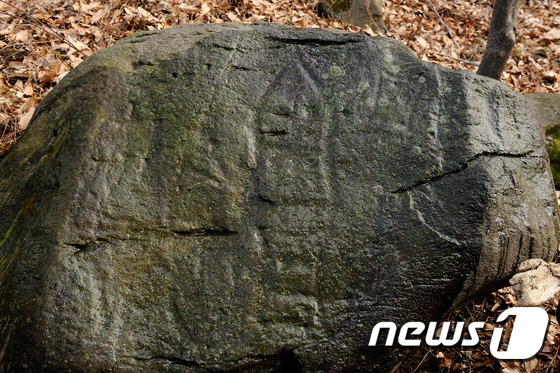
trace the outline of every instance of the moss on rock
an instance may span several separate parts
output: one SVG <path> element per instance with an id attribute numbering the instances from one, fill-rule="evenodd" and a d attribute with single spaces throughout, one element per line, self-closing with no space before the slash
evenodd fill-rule
<path id="1" fill-rule="evenodd" d="M 418 60 L 404 45 L 393 40 L 326 30 L 303 30 L 265 24 L 225 25 L 186 25 L 163 31 L 139 33 L 89 57 L 60 82 L 38 107 L 27 132 L 0 164 L 0 258 L 2 302 L 0 308 L 0 370 L 67 371 L 285 371 L 289 368 L 310 371 L 386 370 L 399 351 L 368 347 L 369 334 L 376 321 L 437 320 L 448 308 L 505 280 L 525 258 L 551 258 L 557 248 L 558 211 L 541 136 L 523 99 L 500 83 L 468 73 L 449 70 Z"/>

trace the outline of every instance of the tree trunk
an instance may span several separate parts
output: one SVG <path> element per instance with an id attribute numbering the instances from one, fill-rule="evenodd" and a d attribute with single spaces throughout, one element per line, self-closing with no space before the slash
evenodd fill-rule
<path id="1" fill-rule="evenodd" d="M 487 76 L 499 80 L 505 68 L 507 61 L 516 42 L 516 18 L 519 0 L 495 0 L 488 40 L 486 49 L 479 67 L 477 74 Z"/>

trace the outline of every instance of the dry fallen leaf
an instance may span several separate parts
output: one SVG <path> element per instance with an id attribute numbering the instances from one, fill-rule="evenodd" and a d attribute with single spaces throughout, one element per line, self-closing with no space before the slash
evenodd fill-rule
<path id="1" fill-rule="evenodd" d="M 540 363 L 538 359 L 537 358 L 533 358 L 529 360 L 525 360 L 523 363 L 523 366 L 527 372 L 528 373 L 533 373 L 537 371 L 540 365 Z"/>
<path id="2" fill-rule="evenodd" d="M 522 370 L 517 368 L 511 367 L 505 367 L 499 372 L 502 373 L 521 373 L 522 371 Z"/>
<path id="3" fill-rule="evenodd" d="M 42 77 L 41 80 L 41 84 L 40 82 L 39 87 L 43 87 L 47 84 L 51 82 L 58 76 L 61 64 L 60 61 L 57 61 L 53 64 L 52 64 Z"/>
<path id="4" fill-rule="evenodd" d="M 18 123 L 18 130 L 20 131 L 24 131 L 27 127 L 30 121 L 35 110 L 34 108 L 21 116 Z"/>
<path id="5" fill-rule="evenodd" d="M 34 92 L 32 85 L 31 85 L 29 81 L 28 84 L 25 85 L 23 93 L 24 96 L 32 96 Z"/>
<path id="6" fill-rule="evenodd" d="M 551 30 L 542 36 L 544 37 L 542 38 L 553 41 L 556 40 L 560 40 L 560 28 L 556 28 Z"/>
<path id="7" fill-rule="evenodd" d="M 452 362 L 451 355 L 448 353 L 444 353 L 440 351 L 439 353 L 438 351 L 437 357 L 440 361 L 439 368 L 440 366 L 440 369 L 448 368 L 452 366 Z"/>
<path id="8" fill-rule="evenodd" d="M 0 76 L 0 94 L 2 94 L 6 93 L 10 91 L 10 87 L 9 86 L 6 82 L 4 78 Z"/>

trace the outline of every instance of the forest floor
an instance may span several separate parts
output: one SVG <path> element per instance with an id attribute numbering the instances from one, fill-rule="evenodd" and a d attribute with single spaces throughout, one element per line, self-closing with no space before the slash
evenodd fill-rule
<path id="1" fill-rule="evenodd" d="M 0 0 L 0 161 L 27 127 L 36 107 L 45 95 L 72 69 L 90 55 L 137 31 L 162 29 L 185 23 L 270 22 L 301 27 L 335 28 L 375 35 L 370 28 L 362 29 L 346 24 L 338 19 L 324 19 L 316 14 L 316 0 L 194 0 L 186 2 L 175 0 Z M 492 12 L 493 0 L 460 1 L 444 0 L 386 0 L 385 17 L 389 36 L 405 43 L 422 59 L 453 69 L 475 71 L 484 51 Z M 405 358 L 396 372 L 560 372 L 560 327 L 553 316 L 543 350 L 531 361 L 498 361 L 490 355 L 488 346 L 494 320 L 501 311 L 518 303 L 510 288 L 505 288 L 465 306 L 449 315 L 449 320 L 470 322 L 485 321 L 488 325 L 481 338 L 482 342 L 477 348 L 421 348 Z M 525 0 L 518 13 L 517 42 L 502 78 L 503 82 L 518 92 L 560 93 L 560 2 L 556 0 Z M 559 299 L 553 299 L 544 306 L 553 315 Z"/>

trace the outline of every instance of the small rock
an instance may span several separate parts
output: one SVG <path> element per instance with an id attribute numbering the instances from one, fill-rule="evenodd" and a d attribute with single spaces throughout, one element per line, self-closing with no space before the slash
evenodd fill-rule
<path id="1" fill-rule="evenodd" d="M 539 306 L 551 299 L 556 293 L 560 292 L 560 265 L 555 263 L 548 263 L 540 259 L 531 259 L 522 263 L 518 268 L 521 272 L 512 277 L 510 281 L 517 299 L 519 306 L 527 307 L 528 306 Z"/>

